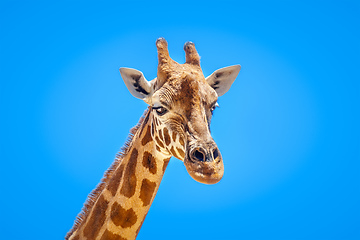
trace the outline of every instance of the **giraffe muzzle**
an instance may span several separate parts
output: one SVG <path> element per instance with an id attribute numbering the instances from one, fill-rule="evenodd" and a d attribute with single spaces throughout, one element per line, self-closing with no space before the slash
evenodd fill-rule
<path id="1" fill-rule="evenodd" d="M 224 168 L 222 158 L 219 150 L 216 145 L 211 144 L 205 147 L 201 146 L 194 147 L 190 147 L 190 149 L 184 160 L 184 163 L 188 172 L 192 178 L 199 182 L 207 184 L 214 184 L 220 181 L 222 177 L 224 172 Z"/>

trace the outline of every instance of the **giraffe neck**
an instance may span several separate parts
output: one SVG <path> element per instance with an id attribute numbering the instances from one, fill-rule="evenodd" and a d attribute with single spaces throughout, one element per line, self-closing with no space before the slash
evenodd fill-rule
<path id="1" fill-rule="evenodd" d="M 68 239 L 97 239 L 101 240 L 110 239 L 135 239 L 147 214 L 158 189 L 168 163 L 170 159 L 170 155 L 162 153 L 156 145 L 151 136 L 151 111 L 145 112 L 145 117 L 126 150 L 117 160 L 118 164 L 114 163 L 113 170 L 108 171 L 104 178 L 101 188 L 96 190 L 90 195 L 95 195 L 90 208 L 85 205 L 85 213 L 78 227 L 69 235 Z"/>

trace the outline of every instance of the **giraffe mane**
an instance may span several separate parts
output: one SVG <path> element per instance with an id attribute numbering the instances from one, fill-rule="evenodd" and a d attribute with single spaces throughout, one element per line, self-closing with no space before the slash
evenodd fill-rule
<path id="1" fill-rule="evenodd" d="M 136 126 L 132 127 L 126 141 L 117 154 L 114 161 L 111 165 L 106 171 L 103 177 L 100 182 L 96 187 L 87 197 L 87 199 L 81 211 L 77 216 L 75 220 L 74 224 L 71 230 L 66 235 L 65 239 L 69 239 L 69 238 L 86 220 L 89 215 L 90 211 L 96 202 L 109 180 L 113 175 L 115 171 L 121 164 L 124 157 L 127 153 L 132 144 L 133 139 L 136 134 L 142 127 L 143 123 L 147 123 L 150 111 L 150 107 L 148 107 L 143 114 Z"/>

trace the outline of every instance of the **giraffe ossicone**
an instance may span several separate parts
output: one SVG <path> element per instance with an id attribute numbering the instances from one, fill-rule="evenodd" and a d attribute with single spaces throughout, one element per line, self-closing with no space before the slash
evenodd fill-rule
<path id="1" fill-rule="evenodd" d="M 97 188 L 90 194 L 82 212 L 78 216 L 73 228 L 67 235 L 65 239 L 97 239 L 101 240 L 110 239 L 135 239 L 139 231 L 158 189 L 167 165 L 172 156 L 181 160 L 192 178 L 201 183 L 210 184 L 217 183 L 222 178 L 224 171 L 222 156 L 210 132 L 210 124 L 213 110 L 218 106 L 217 99 L 228 91 L 240 71 L 240 65 L 236 65 L 219 69 L 205 79 L 200 66 L 200 58 L 193 43 L 188 41 L 184 46 L 186 60 L 185 64 L 180 64 L 171 59 L 165 38 L 159 38 L 156 42 L 158 57 L 158 66 L 157 77 L 148 82 L 141 71 L 129 68 L 120 68 L 121 75 L 128 89 L 133 96 L 143 100 L 149 105 L 138 125 L 131 130 L 130 138 L 110 168 Z"/>

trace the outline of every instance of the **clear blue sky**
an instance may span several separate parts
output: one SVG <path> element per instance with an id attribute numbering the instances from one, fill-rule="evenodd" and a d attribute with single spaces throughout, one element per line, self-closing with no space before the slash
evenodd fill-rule
<path id="1" fill-rule="evenodd" d="M 188 175 L 182 162 L 174 158 L 170 163 L 157 196 L 137 239 L 239 239 L 243 240 L 316 239 L 360 239 L 360 59 L 360 6 L 358 1 L 193 1 L 150 1 L 146 3 L 135 1 L 2 1 L 0 5 L 0 156 L 1 162 L 0 239 L 62 239 L 71 227 L 89 192 L 95 187 L 125 141 L 130 128 L 136 124 L 146 107 L 145 103 L 131 96 L 117 71 L 119 67 L 130 67 L 142 70 L 148 79 L 155 78 L 157 63 L 155 42 L 158 37 L 164 37 L 168 40 L 171 57 L 180 62 L 184 61 L 183 45 L 187 40 L 196 43 L 204 73 L 208 75 L 218 68 L 241 63 L 242 69 L 230 91 L 219 99 L 220 108 L 216 110 L 212 125 L 213 136 L 221 151 L 225 162 L 225 175 L 220 183 L 210 186 L 197 183 Z"/>

